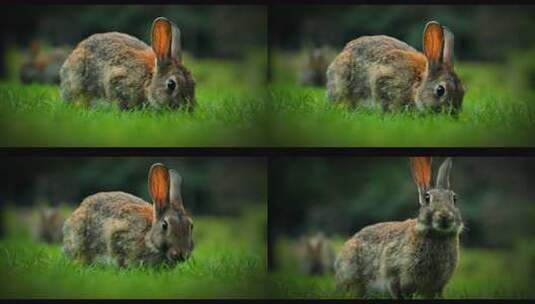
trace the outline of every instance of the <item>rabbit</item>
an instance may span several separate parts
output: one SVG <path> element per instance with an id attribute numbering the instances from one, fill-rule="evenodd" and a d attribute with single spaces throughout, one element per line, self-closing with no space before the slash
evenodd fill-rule
<path id="1" fill-rule="evenodd" d="M 30 49 L 28 54 L 21 65 L 20 70 L 20 79 L 23 84 L 28 84 L 33 82 L 47 84 L 59 84 L 60 82 L 59 72 L 62 65 L 70 53 L 70 49 L 66 46 L 59 47 L 55 47 L 48 51 L 43 51 L 40 42 L 34 39 L 30 44 Z"/>
<path id="2" fill-rule="evenodd" d="M 191 72 L 183 65 L 182 56 L 180 31 L 174 23 L 163 17 L 154 19 L 152 26 L 151 42 L 152 48 L 140 40 L 124 33 L 114 32 L 95 34 L 80 42 L 62 66 L 60 71 L 61 85 L 61 97 L 68 102 L 79 100 L 88 104 L 96 100 L 117 101 L 120 109 L 128 109 L 139 108 L 145 105 L 157 109 L 167 107 L 175 109 L 181 107 L 191 110 L 195 104 L 195 98 L 194 94 L 195 82 Z"/>
<path id="3" fill-rule="evenodd" d="M 65 219 L 58 208 L 41 208 L 39 211 L 39 221 L 37 227 L 36 235 L 36 239 L 42 241 L 49 243 L 61 243 L 63 236 L 62 230 Z"/>
<path id="4" fill-rule="evenodd" d="M 326 47 L 316 48 L 307 51 L 301 67 L 301 71 L 299 81 L 300 85 L 317 86 L 324 86 L 326 82 L 326 72 L 329 64 L 334 57 L 330 49 Z"/>
<path id="5" fill-rule="evenodd" d="M 415 108 L 419 111 L 425 111 L 438 112 L 445 111 L 455 116 L 461 111 L 464 94 L 464 88 L 454 69 L 453 59 L 454 51 L 454 34 L 448 29 L 435 21 L 431 21 L 426 24 L 423 35 L 423 54 L 407 44 L 394 38 L 382 35 L 376 36 L 362 36 L 348 43 L 343 50 L 328 67 L 327 74 L 327 99 L 331 102 L 348 103 L 352 106 L 359 104 L 371 103 L 380 105 L 384 112 Z"/>
<path id="6" fill-rule="evenodd" d="M 303 236 L 300 240 L 297 249 L 297 253 L 300 263 L 300 267 L 302 272 L 309 275 L 320 275 L 333 272 L 334 268 L 335 252 L 331 242 L 325 236 L 323 233 L 318 233 L 312 236 Z"/>
<path id="7" fill-rule="evenodd" d="M 163 264 L 173 266 L 188 259 L 191 255 L 194 247 L 192 235 L 193 227 L 193 221 L 190 215 L 185 210 L 181 193 L 182 178 L 174 169 L 169 170 L 161 163 L 152 164 L 149 172 L 148 183 L 149 192 L 153 202 L 152 206 L 140 198 L 124 192 L 102 192 L 86 197 L 79 206 L 66 221 L 64 227 L 63 251 L 67 258 L 89 264 L 102 263 L 109 263 L 124 267 L 135 265 L 157 266 Z"/>
<path id="8" fill-rule="evenodd" d="M 445 159 L 438 171 L 435 187 L 431 189 L 431 159 L 424 157 L 411 158 L 411 167 L 413 176 L 418 188 L 420 209 L 418 217 L 400 222 L 384 222 L 365 227 L 345 243 L 335 262 L 335 277 L 338 288 L 353 291 L 359 296 L 366 296 L 372 291 L 387 291 L 392 297 L 399 298 L 411 297 L 415 294 L 431 297 L 442 297 L 444 288 L 454 273 L 459 257 L 459 235 L 464 228 L 460 212 L 456 204 L 456 194 L 451 189 L 449 179 L 452 162 L 450 158 Z"/>

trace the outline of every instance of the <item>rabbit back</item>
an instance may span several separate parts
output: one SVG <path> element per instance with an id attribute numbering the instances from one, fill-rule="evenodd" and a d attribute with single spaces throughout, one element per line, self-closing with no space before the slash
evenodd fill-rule
<path id="1" fill-rule="evenodd" d="M 67 59 L 60 70 L 61 86 L 61 93 L 64 100 L 69 101 L 81 97 L 87 97 L 91 99 L 104 98 L 108 100 L 119 100 L 121 107 L 130 107 L 141 104 L 145 98 L 145 87 L 149 85 L 154 65 L 154 55 L 150 47 L 139 39 L 126 34 L 115 32 L 95 34 L 80 42 Z"/>
<path id="2" fill-rule="evenodd" d="M 362 36 L 348 43 L 342 52 L 336 57 L 327 70 L 327 98 L 333 102 L 344 102 L 354 105 L 367 101 L 380 101 L 383 108 L 389 109 L 394 107 L 411 103 L 415 94 L 413 84 L 424 73 L 427 62 L 425 56 L 407 44 L 397 39 L 383 35 L 377 36 Z"/>
<path id="3" fill-rule="evenodd" d="M 64 240 L 64 252 L 68 257 L 88 263 L 92 263 L 99 257 L 108 258 L 113 257 L 124 261 L 128 255 L 140 255 L 144 249 L 144 237 L 152 225 L 153 209 L 151 205 L 143 200 L 130 194 L 122 192 L 102 192 L 87 197 L 65 223 L 63 228 Z"/>

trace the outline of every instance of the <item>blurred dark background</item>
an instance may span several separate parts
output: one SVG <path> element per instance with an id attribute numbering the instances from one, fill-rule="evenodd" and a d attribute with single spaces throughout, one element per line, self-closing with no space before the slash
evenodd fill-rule
<path id="1" fill-rule="evenodd" d="M 150 202 L 147 185 L 148 171 L 153 163 L 160 162 L 178 171 L 183 178 L 183 196 L 186 208 L 194 214 L 229 215 L 238 215 L 244 207 L 266 204 L 266 177 L 265 160 L 261 158 L 233 158 L 229 157 L 215 158 L 174 158 L 164 157 L 160 158 L 140 157 L 66 157 L 5 157 L 0 159 L 0 166 L 3 170 L 0 185 L 0 205 L 10 204 L 21 207 L 27 207 L 42 203 L 53 206 L 68 204 L 75 208 L 86 196 L 102 191 L 123 191 L 133 194 Z"/>
<path id="2" fill-rule="evenodd" d="M 323 158 L 302 158 L 279 158 L 270 160 L 269 179 L 269 205 L 270 239 L 274 240 L 279 236 L 296 237 L 302 234 L 318 231 L 323 231 L 329 235 L 338 235 L 346 239 L 367 225 L 385 221 L 401 221 L 417 215 L 419 207 L 417 197 L 417 190 L 410 173 L 408 158 L 403 157 L 353 158 L 337 157 Z M 452 187 L 459 197 L 458 204 L 467 229 L 461 236 L 462 245 L 492 248 L 508 248 L 521 239 L 531 237 L 535 234 L 535 189 L 532 185 L 535 178 L 535 158 L 460 158 L 454 157 L 451 178 Z M 438 167 L 444 158 L 435 158 L 433 162 L 433 180 Z"/>
<path id="3" fill-rule="evenodd" d="M 150 28 L 153 20 L 159 16 L 164 16 L 174 21 L 181 30 L 184 50 L 197 57 L 211 57 L 242 58 L 250 49 L 259 48 L 264 49 L 267 35 L 266 30 L 266 10 L 264 6 L 226 5 L 205 5 L 201 6 L 187 5 L 120 5 L 65 5 L 61 6 L 53 5 L 42 6 L 28 5 L 9 5 L 2 14 L 4 16 L 1 21 L 2 35 L 0 43 L 3 55 L 6 45 L 15 45 L 19 47 L 26 48 L 32 39 L 37 38 L 52 46 L 63 45 L 69 45 L 73 46 L 83 39 L 95 33 L 115 31 L 124 32 L 137 37 L 150 44 Z"/>
<path id="4" fill-rule="evenodd" d="M 319 6 L 307 5 L 295 6 L 286 5 L 273 7 L 270 20 L 270 44 L 275 47 L 290 50 L 308 46 L 317 46 L 328 45 L 340 51 L 346 43 L 362 35 L 370 35 L 385 34 L 400 39 L 421 50 L 422 33 L 426 22 L 434 19 L 450 28 L 455 35 L 455 45 L 456 57 L 462 60 L 497 61 L 506 59 L 510 51 L 535 47 L 535 6 L 510 6 L 500 5 L 496 6 L 440 5 L 383 5 Z"/>

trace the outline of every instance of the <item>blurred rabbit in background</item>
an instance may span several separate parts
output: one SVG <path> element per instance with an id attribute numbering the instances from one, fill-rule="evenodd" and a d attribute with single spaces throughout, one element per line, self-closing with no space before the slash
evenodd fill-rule
<path id="1" fill-rule="evenodd" d="M 24 57 L 20 69 L 20 81 L 24 84 L 34 83 L 51 84 L 60 84 L 59 71 L 62 65 L 68 56 L 71 50 L 69 47 L 65 46 L 43 49 L 41 42 L 37 40 L 33 40 L 30 44 L 28 53 Z"/>
<path id="2" fill-rule="evenodd" d="M 336 55 L 336 53 L 329 47 L 324 46 L 305 50 L 304 58 L 302 59 L 300 72 L 299 81 L 301 85 L 314 86 L 325 86 L 326 82 L 326 72 L 329 65 Z"/>
<path id="3" fill-rule="evenodd" d="M 297 245 L 296 252 L 299 259 L 300 268 L 303 273 L 310 275 L 320 275 L 334 272 L 334 263 L 336 255 L 332 244 L 328 238 L 321 232 L 319 232 L 312 236 L 302 236 L 298 244 Z"/>
<path id="4" fill-rule="evenodd" d="M 38 222 L 36 226 L 35 237 L 37 241 L 43 241 L 49 243 L 61 243 L 63 236 L 62 229 L 65 219 L 58 207 L 42 207 L 39 211 L 39 217 Z"/>

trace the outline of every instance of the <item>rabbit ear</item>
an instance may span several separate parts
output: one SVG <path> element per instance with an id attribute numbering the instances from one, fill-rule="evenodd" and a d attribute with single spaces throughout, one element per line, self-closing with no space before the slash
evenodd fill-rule
<path id="1" fill-rule="evenodd" d="M 454 50 L 454 36 L 452 32 L 446 27 L 443 27 L 444 37 L 443 58 L 443 62 L 447 65 L 451 67 L 453 66 Z"/>
<path id="2" fill-rule="evenodd" d="M 168 202 L 170 178 L 169 177 L 169 172 L 165 166 L 160 163 L 156 163 L 151 166 L 149 173 L 148 184 L 149 182 L 149 191 L 156 210 L 156 214 L 160 214 L 166 207 Z"/>
<path id="3" fill-rule="evenodd" d="M 450 157 L 449 157 L 444 160 L 444 161 L 440 167 L 437 174 L 437 179 L 435 187 L 439 189 L 450 189 L 450 185 L 449 178 L 452 165 L 452 161 Z"/>
<path id="4" fill-rule="evenodd" d="M 172 58 L 179 62 L 182 62 L 182 56 L 181 37 L 181 33 L 179 28 L 172 22 L 171 21 L 172 27 L 172 41 L 171 54 Z"/>
<path id="5" fill-rule="evenodd" d="M 173 45 L 172 47 L 173 37 L 173 25 L 170 21 L 163 17 L 159 17 L 154 20 L 152 27 L 152 32 L 151 43 L 153 50 L 156 54 L 157 62 L 160 64 L 167 64 L 172 57 L 172 53 Z"/>
<path id="6" fill-rule="evenodd" d="M 183 203 L 181 192 L 182 178 L 178 172 L 172 169 L 170 171 L 169 169 L 170 181 L 170 188 L 169 193 L 171 206 L 175 209 L 182 209 L 184 208 Z"/>
<path id="7" fill-rule="evenodd" d="M 423 51 L 428 60 L 430 68 L 438 66 L 441 63 L 444 43 L 444 34 L 442 26 L 438 22 L 434 21 L 431 21 L 426 24 L 424 31 L 423 44 Z"/>
<path id="8" fill-rule="evenodd" d="M 412 176 L 418 188 L 419 196 L 420 203 L 423 204 L 425 192 L 429 189 L 431 180 L 431 157 L 411 157 L 410 159 Z"/>

